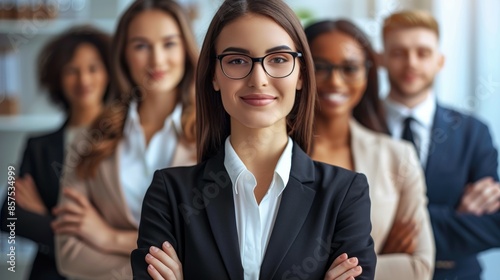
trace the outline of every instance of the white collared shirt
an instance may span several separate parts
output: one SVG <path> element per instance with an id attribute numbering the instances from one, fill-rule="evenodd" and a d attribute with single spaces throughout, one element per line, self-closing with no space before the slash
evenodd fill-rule
<path id="1" fill-rule="evenodd" d="M 422 167 L 425 167 L 427 161 L 431 139 L 431 134 L 436 108 L 436 100 L 434 94 L 431 92 L 425 100 L 413 108 L 411 109 L 390 99 L 389 97 L 385 99 L 385 106 L 387 114 L 387 124 L 393 138 L 401 140 L 404 127 L 404 120 L 410 116 L 417 121 L 411 122 L 411 127 L 416 145 L 419 148 L 418 153 Z"/>
<path id="2" fill-rule="evenodd" d="M 258 280 L 261 266 L 274 224 L 281 200 L 281 195 L 285 188 L 289 179 L 291 168 L 292 152 L 293 142 L 289 136 L 287 145 L 277 163 L 272 181 L 268 190 L 259 205 L 254 196 L 254 189 L 257 183 L 255 177 L 245 166 L 233 148 L 228 137 L 225 142 L 225 155 L 224 164 L 233 185 L 233 192 L 237 230 L 239 242 L 241 260 L 244 271 L 244 280 Z"/>
<path id="3" fill-rule="evenodd" d="M 131 102 L 124 128 L 124 135 L 118 146 L 119 158 L 119 177 L 126 203 L 138 225 L 140 218 L 142 202 L 148 187 L 150 186 L 153 176 L 154 170 L 165 168 L 170 166 L 176 149 L 181 129 L 181 123 L 182 105 L 178 104 L 172 113 L 165 120 L 163 128 L 155 133 L 146 148 L 146 142 L 144 133 L 141 125 L 137 108 L 137 102 Z"/>

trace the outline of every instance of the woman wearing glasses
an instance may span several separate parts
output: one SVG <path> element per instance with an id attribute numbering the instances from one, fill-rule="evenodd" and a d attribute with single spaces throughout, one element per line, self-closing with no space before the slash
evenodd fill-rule
<path id="1" fill-rule="evenodd" d="M 414 149 L 410 144 L 396 141 L 387 136 L 387 129 L 381 103 L 379 103 L 377 69 L 374 52 L 365 34 L 350 22 L 345 20 L 317 22 L 305 29 L 314 61 L 319 101 L 319 106 L 315 119 L 315 137 L 314 148 L 311 154 L 313 159 L 343 167 L 366 175 L 370 186 L 372 232 L 378 259 L 375 279 L 429 279 L 432 275 L 434 256 L 433 238 L 426 206 L 425 185 L 424 177 Z"/>
<path id="2" fill-rule="evenodd" d="M 249 0 L 245 1 L 225 1 L 213 18 L 203 45 L 197 70 L 197 147 L 199 164 L 192 167 L 171 168 L 157 171 L 144 199 L 137 249 L 132 252 L 132 266 L 135 279 L 290 279 L 373 279 L 376 260 L 370 231 L 368 185 L 363 175 L 325 164 L 312 161 L 306 154 L 311 146 L 313 114 L 315 101 L 315 85 L 312 59 L 300 22 L 289 7 L 280 0 Z"/>

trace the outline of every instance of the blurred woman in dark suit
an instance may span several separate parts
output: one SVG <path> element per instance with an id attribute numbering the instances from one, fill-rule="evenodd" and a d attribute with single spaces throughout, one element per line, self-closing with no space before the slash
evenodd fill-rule
<path id="1" fill-rule="evenodd" d="M 41 136 L 30 138 L 27 143 L 15 185 L 16 212 L 16 235 L 30 239 L 38 244 L 38 251 L 31 270 L 30 279 L 65 279 L 57 271 L 54 253 L 54 234 L 50 225 L 53 219 L 51 211 L 57 202 L 59 191 L 59 180 L 61 175 L 65 151 L 76 132 L 89 126 L 101 112 L 106 99 L 109 99 L 110 48 L 111 40 L 110 36 L 90 26 L 79 26 L 71 29 L 51 40 L 43 49 L 39 55 L 38 62 L 38 77 L 40 85 L 47 90 L 50 98 L 53 103 L 62 107 L 66 113 L 67 119 L 57 131 Z M 2 210 L 2 220 L 5 221 L 8 213 L 6 202 Z M 3 223 L 2 230 L 7 231 L 6 223 Z"/>

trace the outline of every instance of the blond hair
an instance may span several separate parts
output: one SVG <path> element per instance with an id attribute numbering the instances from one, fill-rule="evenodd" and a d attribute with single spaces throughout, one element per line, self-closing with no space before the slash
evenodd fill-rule
<path id="1" fill-rule="evenodd" d="M 435 18 L 429 13 L 425 11 L 413 10 L 408 11 L 403 11 L 395 13 L 391 15 L 384 20 L 383 29 L 383 38 L 385 39 L 388 33 L 396 29 L 405 28 L 409 28 L 420 27 L 428 29 L 434 32 L 439 39 L 439 26 Z"/>

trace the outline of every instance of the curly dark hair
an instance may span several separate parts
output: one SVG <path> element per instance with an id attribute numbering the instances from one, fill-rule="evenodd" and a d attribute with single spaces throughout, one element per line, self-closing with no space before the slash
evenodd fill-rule
<path id="1" fill-rule="evenodd" d="M 38 57 L 38 81 L 41 87 L 47 90 L 50 98 L 54 104 L 62 106 L 66 113 L 69 113 L 70 106 L 64 94 L 62 87 L 62 75 L 65 65 L 70 62 L 73 57 L 75 52 L 80 45 L 85 43 L 90 44 L 96 48 L 109 76 L 111 72 L 110 54 L 111 48 L 111 36 L 100 30 L 88 25 L 74 27 L 55 37 L 44 46 Z M 102 100 L 107 100 L 110 96 L 109 83 Z"/>

